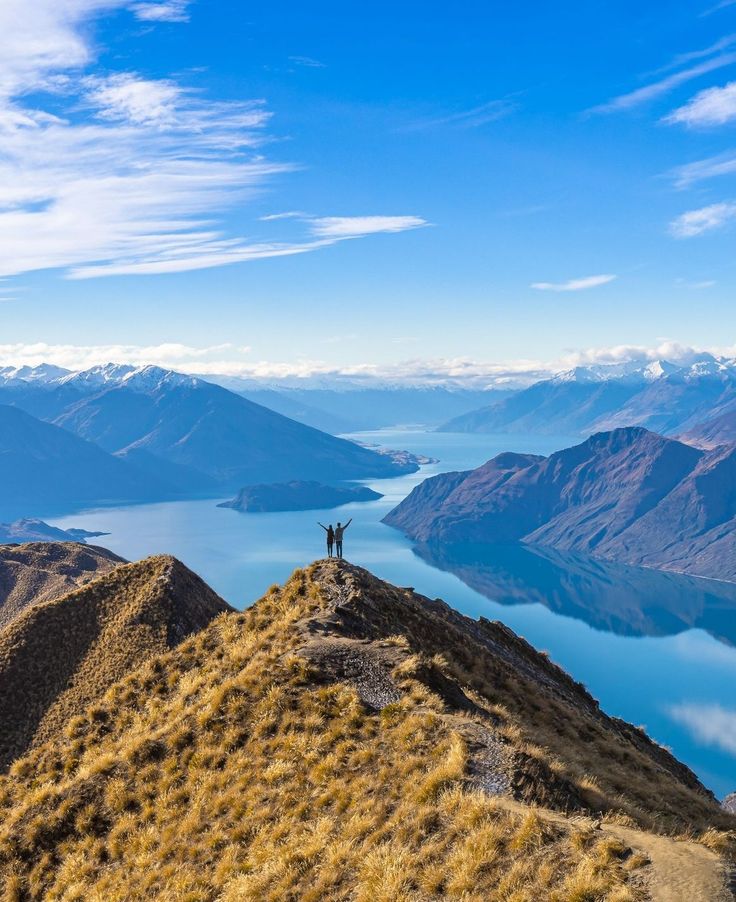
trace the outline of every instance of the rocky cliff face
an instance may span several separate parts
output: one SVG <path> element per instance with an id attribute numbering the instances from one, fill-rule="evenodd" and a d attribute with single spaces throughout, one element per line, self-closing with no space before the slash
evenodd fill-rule
<path id="1" fill-rule="evenodd" d="M 438 476 L 419 487 L 384 520 L 420 542 L 528 542 L 635 564 L 725 579 L 736 579 L 736 451 L 732 447 L 705 451 L 634 426 L 594 435 L 584 443 L 544 458 L 503 454 L 473 472 Z"/>

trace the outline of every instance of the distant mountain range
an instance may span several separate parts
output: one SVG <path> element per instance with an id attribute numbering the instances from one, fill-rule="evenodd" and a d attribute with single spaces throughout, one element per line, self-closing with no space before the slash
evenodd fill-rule
<path id="1" fill-rule="evenodd" d="M 545 457 L 505 452 L 474 471 L 438 475 L 419 485 L 385 520 L 419 542 L 459 543 L 487 543 L 524 542 L 587 554 L 621 562 L 736 581 L 736 446 L 723 446 L 709 452 L 658 435 L 636 426 L 597 434 L 581 444 Z"/>
<path id="2" fill-rule="evenodd" d="M 708 435 L 710 443 L 736 438 L 736 361 L 703 353 L 686 365 L 657 360 L 644 366 L 622 365 L 579 367 L 538 383 L 505 399 L 452 419 L 441 426 L 439 431 L 490 433 L 524 432 L 563 435 L 585 434 L 625 426 L 637 425 L 667 435 L 687 434 L 691 440 L 698 441 Z M 728 413 L 731 418 L 716 429 L 707 424 Z"/>
<path id="3" fill-rule="evenodd" d="M 357 382 L 299 385 L 277 380 L 272 383 L 233 376 L 206 375 L 199 380 L 215 384 L 296 421 L 335 435 L 402 425 L 437 426 L 451 418 L 504 398 L 513 393 L 511 389 L 491 387 L 485 390 L 454 384 L 446 386 L 409 386 L 387 383 L 370 386 Z M 124 364 L 107 364 L 76 373 L 47 363 L 36 367 L 0 367 L 0 399 L 0 403 L 15 403 L 37 416 L 51 420 L 76 400 L 126 381 L 139 381 L 139 368 Z"/>
<path id="4" fill-rule="evenodd" d="M 0 373 L 0 477 L 7 477 L 8 489 L 0 500 L 0 512 L 16 515 L 41 514 L 72 505 L 164 499 L 183 496 L 220 494 L 254 482 L 346 479 L 388 477 L 416 471 L 418 461 L 405 454 L 383 454 L 299 423 L 210 382 L 154 367 L 110 365 L 79 373 L 59 374 L 54 370 Z"/>

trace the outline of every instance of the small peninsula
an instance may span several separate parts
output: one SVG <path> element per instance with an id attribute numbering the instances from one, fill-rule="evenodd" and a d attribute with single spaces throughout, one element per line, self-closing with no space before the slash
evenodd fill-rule
<path id="1" fill-rule="evenodd" d="M 234 509 L 243 512 L 279 512 L 329 509 L 353 502 L 365 502 L 381 499 L 382 495 L 362 485 L 331 486 L 314 481 L 297 481 L 284 483 L 262 484 L 247 486 L 241 489 L 236 497 L 217 506 Z"/>

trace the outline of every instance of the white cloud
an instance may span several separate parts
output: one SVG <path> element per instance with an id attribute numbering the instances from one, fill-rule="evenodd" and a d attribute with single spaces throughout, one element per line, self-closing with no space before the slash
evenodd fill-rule
<path id="1" fill-rule="evenodd" d="M 672 235 L 678 239 L 694 237 L 723 227 L 736 217 L 736 202 L 721 202 L 683 213 L 671 222 L 669 228 Z"/>
<path id="2" fill-rule="evenodd" d="M 588 112 L 597 113 L 611 113 L 630 109 L 665 95 L 681 85 L 689 81 L 716 70 L 736 63 L 736 53 L 728 53 L 704 62 L 690 68 L 672 74 L 660 80 L 614 98 L 600 105 L 593 108 Z"/>
<path id="3" fill-rule="evenodd" d="M 728 709 L 717 703 L 681 703 L 669 707 L 669 714 L 674 720 L 687 728 L 698 742 L 707 746 L 717 747 L 730 754 L 736 755 L 736 710 Z"/>
<path id="4" fill-rule="evenodd" d="M 671 124 L 681 123 L 689 127 L 723 125 L 736 119 L 736 81 L 732 81 L 722 87 L 714 87 L 706 89 L 700 92 L 687 103 L 667 116 L 664 121 Z"/>
<path id="5" fill-rule="evenodd" d="M 542 291 L 563 292 L 575 292 L 601 286 L 609 283 L 615 280 L 618 276 L 611 274 L 602 274 L 582 278 L 572 279 L 562 283 L 540 282 L 532 283 L 530 287 L 534 289 Z"/>
<path id="6" fill-rule="evenodd" d="M 180 106 L 184 93 L 180 87 L 170 80 L 150 80 L 141 78 L 132 73 L 120 73 L 105 78 L 91 77 L 85 81 L 87 102 L 95 109 L 97 117 L 104 120 L 127 122 L 136 125 L 170 125 L 176 121 L 176 109 Z"/>
<path id="7" fill-rule="evenodd" d="M 133 4 L 132 9 L 137 18 L 144 21 L 161 22 L 186 22 L 189 17 L 188 12 L 189 0 L 166 0 L 166 2 L 142 2 Z"/>
<path id="8" fill-rule="evenodd" d="M 676 187 L 682 189 L 709 179 L 736 173 L 736 155 L 732 150 L 722 154 L 680 166 L 672 170 L 669 174 L 673 180 Z"/>
<path id="9" fill-rule="evenodd" d="M 321 217 L 309 219 L 311 233 L 320 238 L 343 239 L 359 237 L 373 234 L 399 232 L 415 229 L 429 224 L 423 219 L 415 216 L 374 216 L 334 217 Z"/>
<path id="10" fill-rule="evenodd" d="M 288 361 L 252 360 L 252 349 L 227 343 L 199 347 L 173 342 L 144 346 L 120 344 L 116 345 L 58 345 L 41 342 L 33 343 L 0 344 L 0 366 L 36 365 L 49 363 L 75 370 L 106 363 L 154 364 L 197 375 L 226 375 L 268 383 L 309 385 L 311 380 L 320 385 L 327 383 L 371 385 L 386 383 L 409 385 L 455 385 L 469 388 L 500 387 L 522 387 L 576 366 L 636 363 L 641 364 L 662 359 L 688 365 L 699 359 L 704 352 L 731 358 L 736 357 L 736 347 L 698 348 L 663 339 L 654 346 L 623 345 L 572 350 L 553 360 L 522 359 L 501 361 L 482 361 L 469 358 L 414 358 L 392 363 L 361 361 L 343 365 L 312 359 L 297 359 Z M 339 336 L 340 340 L 349 340 L 349 336 Z"/>
<path id="11" fill-rule="evenodd" d="M 145 21 L 184 21 L 188 4 L 180 0 L 151 3 L 110 0 L 35 0 L 31 17 L 23 0 L 0 0 L 0 278 L 40 269 L 61 268 L 72 278 L 180 272 L 263 258 L 306 253 L 346 239 L 382 232 L 397 232 L 425 223 L 417 217 L 373 217 L 312 219 L 309 232 L 300 238 L 285 240 L 245 239 L 220 227 L 225 215 L 265 189 L 273 177 L 292 170 L 292 165 L 268 161 L 262 154 L 270 115 L 261 100 L 213 102 L 169 79 L 147 79 L 133 72 L 106 73 L 95 69 L 90 26 L 94 17 L 124 7 Z M 27 93 L 54 90 L 54 113 L 22 104 Z"/>

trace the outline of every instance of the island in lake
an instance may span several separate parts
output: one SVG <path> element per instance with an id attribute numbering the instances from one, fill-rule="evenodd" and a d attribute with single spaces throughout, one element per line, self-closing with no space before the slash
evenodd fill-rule
<path id="1" fill-rule="evenodd" d="M 236 497 L 217 506 L 231 508 L 243 512 L 278 512 L 328 509 L 355 502 L 365 502 L 381 499 L 382 495 L 364 486 L 332 486 L 313 481 L 297 481 L 285 483 L 262 484 L 247 486 L 241 489 Z"/>

